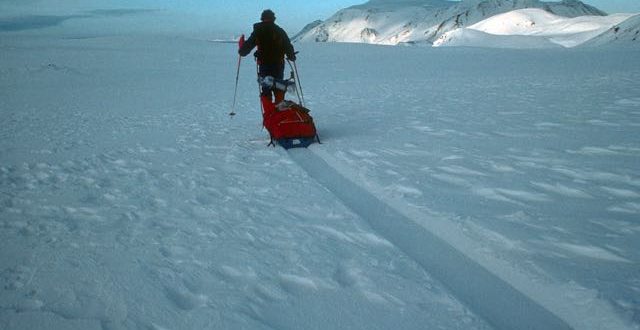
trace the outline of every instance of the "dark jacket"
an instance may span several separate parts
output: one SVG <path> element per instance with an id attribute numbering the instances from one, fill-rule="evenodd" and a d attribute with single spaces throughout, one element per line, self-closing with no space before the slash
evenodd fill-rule
<path id="1" fill-rule="evenodd" d="M 286 32 L 273 22 L 261 22 L 254 24 L 252 33 L 239 50 L 239 53 L 242 57 L 248 55 L 254 47 L 258 47 L 257 55 L 259 63 L 267 65 L 272 64 L 283 64 L 285 55 L 290 59 L 295 59 L 294 49 Z"/>

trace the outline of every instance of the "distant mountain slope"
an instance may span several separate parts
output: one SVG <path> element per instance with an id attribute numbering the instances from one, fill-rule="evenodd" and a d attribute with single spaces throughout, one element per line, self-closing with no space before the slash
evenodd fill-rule
<path id="1" fill-rule="evenodd" d="M 317 20 L 308 24 L 299 32 L 291 39 L 295 40 L 301 36 L 309 32 L 309 31 L 322 24 L 324 22 L 321 20 Z"/>
<path id="2" fill-rule="evenodd" d="M 612 27 L 598 36 L 590 40 L 583 45 L 588 46 L 600 46 L 608 44 L 615 44 L 624 42 L 628 44 L 640 45 L 640 13 Z"/>
<path id="3" fill-rule="evenodd" d="M 620 14 L 605 16 L 583 16 L 571 18 L 555 15 L 541 9 L 521 9 L 494 16 L 479 22 L 468 27 L 450 31 L 442 35 L 434 42 L 434 46 L 480 46 L 518 48 L 536 48 L 553 46 L 574 47 L 582 44 L 606 31 L 611 27 L 627 20 L 632 14 Z"/>
<path id="4" fill-rule="evenodd" d="M 295 37 L 293 41 L 340 42 L 350 42 L 384 44 L 415 43 L 432 43 L 445 33 L 460 28 L 471 25 L 495 15 L 519 9 L 530 8 L 539 8 L 551 13 L 567 17 L 574 17 L 586 15 L 605 16 L 604 12 L 576 0 L 564 0 L 560 2 L 545 2 L 538 0 L 465 0 L 460 2 L 443 0 L 372 0 L 364 4 L 353 6 L 339 11 L 334 15 L 325 21 L 308 26 Z"/>

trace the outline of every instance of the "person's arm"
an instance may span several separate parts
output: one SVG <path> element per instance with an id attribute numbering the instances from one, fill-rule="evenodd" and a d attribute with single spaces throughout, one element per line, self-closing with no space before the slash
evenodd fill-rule
<path id="1" fill-rule="evenodd" d="M 283 34 L 284 48 L 287 59 L 294 61 L 296 60 L 296 57 L 294 48 L 288 36 L 284 31 L 283 29 Z"/>
<path id="2" fill-rule="evenodd" d="M 242 46 L 238 51 L 239 55 L 244 57 L 244 56 L 248 55 L 251 51 L 256 45 L 255 36 L 255 30 L 254 30 L 248 39 L 246 39 Z"/>

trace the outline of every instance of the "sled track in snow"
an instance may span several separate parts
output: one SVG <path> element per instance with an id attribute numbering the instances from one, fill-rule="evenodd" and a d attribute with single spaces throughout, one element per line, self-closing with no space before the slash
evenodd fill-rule
<path id="1" fill-rule="evenodd" d="M 372 228 L 414 260 L 444 285 L 469 308 L 497 329 L 565 329 L 590 327 L 597 328 L 602 324 L 609 328 L 628 328 L 607 312 L 596 311 L 601 305 L 595 304 L 596 308 L 574 307 L 579 310 L 577 314 L 573 314 L 573 306 L 566 301 L 543 304 L 522 291 L 527 286 L 519 281 L 520 290 L 473 259 L 435 233 L 417 223 L 402 212 L 382 200 L 373 193 L 355 183 L 326 161 L 321 152 L 305 149 L 292 149 L 287 154 L 312 177 L 336 196 L 349 208 L 368 222 Z M 562 295 L 562 292 L 554 292 L 552 288 L 547 295 Z"/>

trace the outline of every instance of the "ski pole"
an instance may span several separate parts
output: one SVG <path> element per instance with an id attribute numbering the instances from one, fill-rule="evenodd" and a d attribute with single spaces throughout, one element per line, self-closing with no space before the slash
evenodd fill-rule
<path id="1" fill-rule="evenodd" d="M 260 75 L 259 64 L 256 56 L 255 61 L 256 59 L 256 71 L 258 86 L 258 95 L 260 96 L 259 100 L 261 111 L 262 114 L 264 115 L 265 110 L 261 99 L 262 91 L 260 79 Z"/>
<path id="2" fill-rule="evenodd" d="M 239 73 L 241 61 L 241 56 L 239 56 L 238 61 L 237 68 L 237 72 L 235 84 L 234 96 L 232 108 L 231 112 L 229 114 L 230 116 L 234 116 L 235 114 L 235 110 L 237 94 L 238 85 L 239 77 Z"/>
<path id="3" fill-rule="evenodd" d="M 231 112 L 229 113 L 230 117 L 235 115 L 235 110 L 237 95 L 239 76 L 240 68 L 242 56 L 238 55 L 237 71 L 236 75 L 235 84 L 234 96 L 232 108 Z M 242 34 L 238 42 L 239 48 L 241 48 L 245 40 L 245 38 L 244 34 Z"/>
<path id="4" fill-rule="evenodd" d="M 299 105 L 303 105 L 302 99 L 300 93 L 300 91 L 298 87 L 297 79 L 293 70 L 293 68 L 291 65 L 291 63 L 289 63 L 291 67 L 291 71 L 290 75 L 294 82 L 294 88 L 298 101 L 301 104 Z"/>
<path id="5" fill-rule="evenodd" d="M 297 67 L 296 63 L 297 62 L 288 60 L 290 66 L 293 68 L 295 76 L 296 81 L 299 88 L 302 106 L 305 106 L 305 103 L 304 96 L 301 84 Z"/>

